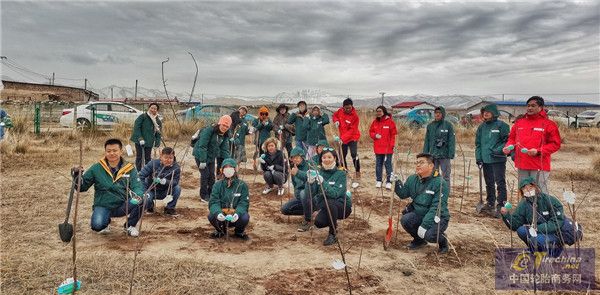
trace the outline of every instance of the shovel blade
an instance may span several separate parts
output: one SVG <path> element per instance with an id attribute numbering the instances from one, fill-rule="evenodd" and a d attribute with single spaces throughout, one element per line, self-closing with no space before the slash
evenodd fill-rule
<path id="1" fill-rule="evenodd" d="M 71 241 L 73 234 L 73 225 L 68 223 L 60 223 L 62 224 L 58 224 L 58 227 L 60 238 L 63 242 L 68 243 Z"/>
<path id="2" fill-rule="evenodd" d="M 484 203 L 483 202 L 479 202 L 476 206 L 476 213 L 479 213 L 477 214 L 481 213 L 482 210 L 484 206 Z"/>

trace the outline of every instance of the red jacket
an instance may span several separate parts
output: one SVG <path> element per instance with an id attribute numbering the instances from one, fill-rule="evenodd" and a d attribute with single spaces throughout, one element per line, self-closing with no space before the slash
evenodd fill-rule
<path id="1" fill-rule="evenodd" d="M 349 115 L 346 113 L 343 108 L 338 109 L 333 115 L 333 122 L 339 122 L 339 130 L 340 138 L 344 144 L 354 141 L 358 141 L 361 135 L 359 129 L 359 118 L 354 107 L 353 107 Z"/>
<path id="2" fill-rule="evenodd" d="M 515 161 L 516 168 L 527 170 L 536 170 L 551 171 L 551 154 L 559 150 L 561 146 L 561 139 L 558 128 L 556 123 L 548 118 L 546 113 L 543 109 L 540 113 L 532 116 L 526 115 L 515 122 L 511 129 L 506 146 L 514 145 Z M 538 155 L 532 156 L 521 152 L 522 148 L 532 149 L 534 148 L 538 150 Z"/>
<path id="3" fill-rule="evenodd" d="M 372 123 L 369 130 L 370 137 L 374 140 L 374 150 L 375 154 L 392 154 L 395 143 L 395 139 L 397 132 L 396 126 L 391 116 L 388 115 L 381 118 L 381 120 L 375 119 Z M 382 135 L 380 139 L 376 139 L 376 134 Z"/>

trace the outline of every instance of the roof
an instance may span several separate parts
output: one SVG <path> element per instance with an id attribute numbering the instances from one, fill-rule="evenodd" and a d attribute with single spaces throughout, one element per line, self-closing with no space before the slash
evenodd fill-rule
<path id="1" fill-rule="evenodd" d="M 406 101 L 408 102 L 403 102 L 393 105 L 392 108 L 412 108 L 419 105 L 423 104 L 427 104 L 431 105 L 431 104 L 424 101 Z"/>
<path id="2" fill-rule="evenodd" d="M 54 85 L 37 83 L 23 82 L 8 80 L 4 80 L 3 78 L 2 83 L 4 84 L 9 83 L 25 85 L 35 85 L 49 87 L 54 88 L 73 89 L 83 91 L 90 96 L 99 97 L 99 95 L 92 91 L 91 90 L 82 88 L 69 86 L 59 85 Z"/>
<path id="3" fill-rule="evenodd" d="M 544 105 L 546 106 L 561 107 L 585 107 L 589 108 L 594 107 L 600 107 L 600 105 L 598 104 L 589 103 L 585 102 L 558 102 L 546 101 Z M 526 101 L 494 101 L 491 103 L 493 103 L 500 106 L 526 106 Z"/>

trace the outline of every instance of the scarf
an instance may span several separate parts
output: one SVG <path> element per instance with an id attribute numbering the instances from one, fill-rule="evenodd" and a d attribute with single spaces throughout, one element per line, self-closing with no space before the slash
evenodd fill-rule
<path id="1" fill-rule="evenodd" d="M 148 110 L 147 115 L 149 116 L 153 123 L 154 127 L 154 131 L 156 132 L 160 132 L 160 127 L 157 122 L 157 115 L 152 115 Z"/>

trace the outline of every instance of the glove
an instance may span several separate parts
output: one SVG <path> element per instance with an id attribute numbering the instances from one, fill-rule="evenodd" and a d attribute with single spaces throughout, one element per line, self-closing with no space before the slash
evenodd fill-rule
<path id="1" fill-rule="evenodd" d="M 265 127 L 266 126 L 270 123 L 267 121 L 266 121 L 262 123 Z"/>
<path id="2" fill-rule="evenodd" d="M 341 141 L 340 137 L 336 135 L 335 137 L 334 135 L 334 141 L 337 142 L 341 142 Z"/>
<path id="3" fill-rule="evenodd" d="M 339 127 L 340 124 L 339 121 L 335 121 L 334 123 L 336 127 Z"/>
<path id="4" fill-rule="evenodd" d="M 226 219 L 225 215 L 224 215 L 221 213 L 220 212 L 217 216 L 217 220 L 223 222 L 221 221 L 225 221 L 225 217 Z"/>
<path id="5" fill-rule="evenodd" d="M 165 185 L 167 180 L 165 179 L 167 178 L 161 178 L 157 177 L 154 179 L 154 183 L 157 184 Z"/>
<path id="6" fill-rule="evenodd" d="M 255 128 L 252 126 L 250 126 L 248 130 L 249 134 L 253 134 L 255 132 Z"/>
<path id="7" fill-rule="evenodd" d="M 231 222 L 234 222 L 235 223 L 239 218 L 238 214 L 236 213 L 235 212 L 232 216 L 232 218 Z"/>
<path id="8" fill-rule="evenodd" d="M 383 137 L 379 134 L 376 134 L 375 137 L 376 139 L 380 139 Z"/>
<path id="9" fill-rule="evenodd" d="M 233 218 L 231 214 L 230 216 L 229 214 L 225 216 L 225 220 L 229 222 L 232 222 Z"/>
<path id="10" fill-rule="evenodd" d="M 205 169 L 207 164 L 203 162 L 201 163 L 200 163 L 198 167 L 200 167 L 198 168 L 202 170 Z"/>
<path id="11" fill-rule="evenodd" d="M 420 238 L 424 240 L 425 234 L 427 230 L 421 226 L 419 226 L 418 231 L 417 233 Z"/>
<path id="12" fill-rule="evenodd" d="M 268 166 L 267 169 L 270 171 L 274 171 L 274 165 L 270 165 L 272 166 Z"/>
<path id="13" fill-rule="evenodd" d="M 140 140 L 139 143 L 142 147 L 143 146 L 145 145 L 145 141 L 144 140 Z"/>
<path id="14" fill-rule="evenodd" d="M 282 134 L 282 130 L 281 129 L 277 131 L 277 134 Z"/>
<path id="15" fill-rule="evenodd" d="M 263 158 L 259 158 L 258 161 L 263 164 L 266 164 L 266 162 Z"/>
<path id="16" fill-rule="evenodd" d="M 321 175 L 317 175 L 316 179 L 314 180 L 316 180 L 318 184 L 322 184 L 324 180 L 322 176 Z"/>
<path id="17" fill-rule="evenodd" d="M 476 161 L 477 166 L 480 168 L 482 167 L 483 163 L 481 160 L 477 160 L 479 161 Z"/>
<path id="18" fill-rule="evenodd" d="M 390 175 L 390 182 L 396 182 L 398 179 L 398 177 L 393 171 Z"/>
<path id="19" fill-rule="evenodd" d="M 309 183 L 313 183 L 317 175 L 318 175 L 316 171 L 314 170 L 307 170 L 306 174 L 307 176 L 307 180 Z"/>
<path id="20" fill-rule="evenodd" d="M 229 139 L 230 142 L 234 142 L 235 141 L 235 137 L 234 139 L 233 137 Z"/>
<path id="21" fill-rule="evenodd" d="M 83 174 L 83 169 L 80 167 L 73 167 L 71 170 L 71 174 L 73 178 L 73 179 L 77 179 L 82 172 Z"/>

